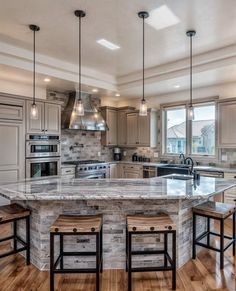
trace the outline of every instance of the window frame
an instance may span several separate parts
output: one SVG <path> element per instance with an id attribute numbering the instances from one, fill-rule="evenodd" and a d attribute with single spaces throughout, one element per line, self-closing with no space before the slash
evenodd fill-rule
<path id="1" fill-rule="evenodd" d="M 189 116 L 189 102 L 180 102 L 173 104 L 174 103 L 170 104 L 161 105 L 161 124 L 162 122 L 161 129 L 161 135 L 162 139 L 161 146 L 161 158 L 174 158 L 179 157 L 179 154 L 173 153 L 167 153 L 166 150 L 167 127 L 167 119 L 166 121 L 167 116 L 166 112 L 167 110 L 181 108 L 181 107 L 186 109 L 186 153 L 184 153 L 185 156 L 189 156 L 194 158 L 195 159 L 204 160 L 206 159 L 212 161 L 217 161 L 219 158 L 219 151 L 217 145 L 218 128 L 217 127 L 217 101 L 218 97 L 214 98 L 205 100 L 199 100 L 198 102 L 194 102 L 193 106 L 196 107 L 211 105 L 215 105 L 215 154 L 213 155 L 205 155 L 196 154 L 192 153 L 192 121 L 188 118 Z"/>

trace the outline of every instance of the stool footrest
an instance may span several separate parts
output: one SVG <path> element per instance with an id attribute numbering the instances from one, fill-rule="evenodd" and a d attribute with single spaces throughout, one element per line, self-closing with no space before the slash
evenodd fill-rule
<path id="1" fill-rule="evenodd" d="M 62 273 L 60 274 L 69 273 L 96 273 L 97 271 L 97 269 L 93 268 L 86 268 L 88 269 L 82 268 L 84 269 L 54 269 L 53 272 L 56 273 Z"/>
<path id="2" fill-rule="evenodd" d="M 96 256 L 96 252 L 92 252 L 92 251 L 90 252 L 63 252 L 62 255 L 65 256 Z"/>
<path id="3" fill-rule="evenodd" d="M 134 255 L 150 255 L 161 254 L 165 254 L 167 253 L 163 250 L 146 250 L 144 251 L 131 251 L 131 254 Z"/>
<path id="4" fill-rule="evenodd" d="M 14 254 L 15 254 L 19 252 L 21 252 L 27 250 L 27 247 L 23 246 L 25 247 L 22 247 L 16 250 L 11 250 L 7 252 L 0 255 L 0 259 L 1 258 Z"/>
<path id="5" fill-rule="evenodd" d="M 161 266 L 159 267 L 134 267 L 136 268 L 132 267 L 131 268 L 131 272 L 149 272 L 164 271 L 170 271 L 174 269 L 174 267 L 173 266 L 169 266 L 163 267 L 165 266 Z"/>

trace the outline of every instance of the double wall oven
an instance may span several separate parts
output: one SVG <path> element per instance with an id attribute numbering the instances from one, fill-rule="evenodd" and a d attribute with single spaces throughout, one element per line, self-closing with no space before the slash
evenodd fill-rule
<path id="1" fill-rule="evenodd" d="M 60 148 L 60 135 L 48 135 L 30 134 L 26 136 L 26 178 L 33 178 L 37 177 L 59 175 L 60 173 L 60 157 L 61 153 Z"/>

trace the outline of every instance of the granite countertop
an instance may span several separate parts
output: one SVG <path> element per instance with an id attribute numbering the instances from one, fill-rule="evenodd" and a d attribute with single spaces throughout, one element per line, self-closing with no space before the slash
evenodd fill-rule
<path id="1" fill-rule="evenodd" d="M 195 199 L 206 198 L 236 186 L 235 180 L 217 178 L 201 177 L 198 181 L 188 180 L 178 180 L 173 177 L 184 175 L 168 175 L 169 179 L 162 177 L 158 177 L 147 179 L 101 179 L 95 180 L 91 179 L 75 179 L 63 177 L 57 177 L 34 179 L 29 179 L 5 185 L 0 186 L 0 195 L 11 200 L 43 200 L 47 201 L 66 200 L 111 200 L 150 199 Z"/>
<path id="2" fill-rule="evenodd" d="M 228 173 L 235 173 L 236 175 L 236 168 L 223 167 L 217 166 L 208 166 L 200 165 L 198 166 L 194 166 L 194 169 L 201 171 L 208 171 L 212 172 L 216 171 L 220 171 Z M 106 163 L 113 164 L 129 164 L 147 166 L 153 166 L 158 167 L 163 166 L 167 166 L 167 164 L 155 162 L 140 162 L 124 161 L 120 160 L 122 161 L 111 161 Z M 62 163 L 62 167 L 69 167 L 74 166 L 76 165 L 70 164 L 68 164 L 68 161 L 66 164 Z"/>

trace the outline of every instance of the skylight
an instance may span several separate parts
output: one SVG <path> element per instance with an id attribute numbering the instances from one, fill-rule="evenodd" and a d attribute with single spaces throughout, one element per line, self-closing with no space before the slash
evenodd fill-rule
<path id="1" fill-rule="evenodd" d="M 149 13 L 151 15 L 146 19 L 146 23 L 148 24 L 157 30 L 159 30 L 178 24 L 180 21 L 180 19 L 169 9 L 167 5 L 163 5 L 153 10 Z"/>
<path id="2" fill-rule="evenodd" d="M 96 41 L 98 42 L 96 43 L 98 43 L 103 46 L 111 50 L 116 50 L 120 48 L 121 47 L 105 39 L 100 39 Z"/>

